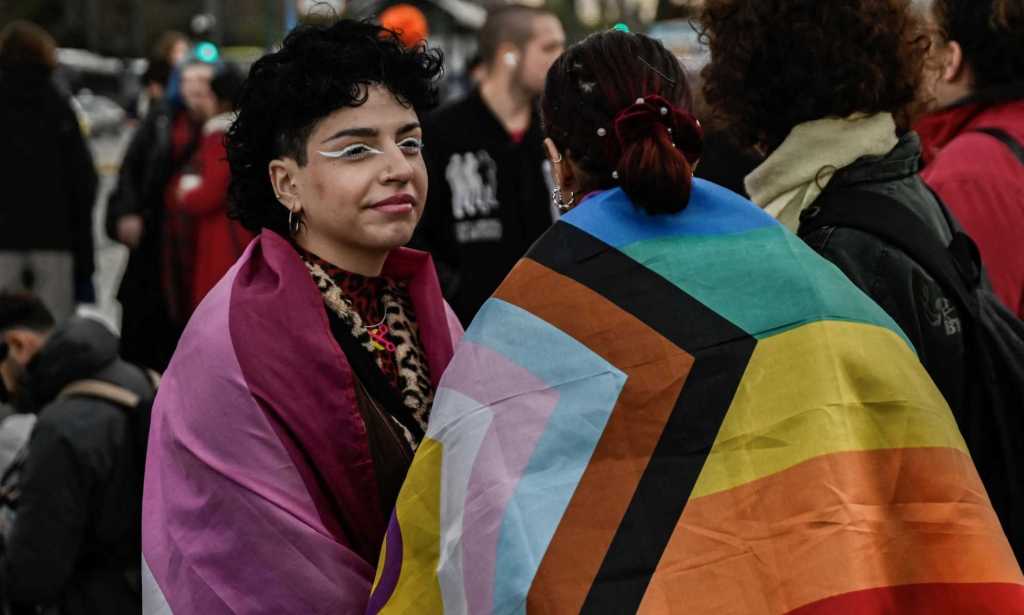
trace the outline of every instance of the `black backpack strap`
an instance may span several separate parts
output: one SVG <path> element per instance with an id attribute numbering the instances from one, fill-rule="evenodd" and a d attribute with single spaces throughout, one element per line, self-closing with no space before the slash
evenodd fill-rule
<path id="1" fill-rule="evenodd" d="M 980 279 L 980 258 L 973 242 L 968 236 L 953 228 L 954 238 L 949 246 L 944 244 L 938 234 L 904 204 L 889 196 L 878 192 L 849 189 L 823 192 L 811 207 L 802 214 L 798 235 L 803 238 L 813 232 L 826 227 L 842 227 L 856 229 L 879 238 L 902 251 L 922 268 L 972 316 L 978 315 L 978 303 L 974 291 Z"/>
<path id="2" fill-rule="evenodd" d="M 986 134 L 998 140 L 1008 147 L 1019 161 L 1024 165 L 1024 147 L 1008 133 L 1000 128 L 990 127 L 983 127 L 974 129 L 969 132 L 976 132 Z"/>

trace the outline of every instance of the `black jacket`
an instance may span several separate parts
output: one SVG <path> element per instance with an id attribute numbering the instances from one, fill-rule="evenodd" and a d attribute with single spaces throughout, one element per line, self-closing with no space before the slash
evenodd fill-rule
<path id="1" fill-rule="evenodd" d="M 519 143 L 514 142 L 495 115 L 485 104 L 477 90 L 470 95 L 439 110 L 424 120 L 425 157 L 429 175 L 429 193 L 425 211 L 412 246 L 432 252 L 446 297 L 463 324 L 468 324 L 484 301 L 491 295 L 513 266 L 532 244 L 553 222 L 550 173 L 543 149 L 543 135 L 538 114 L 534 113 L 529 129 Z"/>
<path id="2" fill-rule="evenodd" d="M 155 105 L 133 135 L 122 161 L 117 185 L 108 200 L 105 225 L 108 236 L 117 241 L 117 222 L 123 216 L 136 213 L 144 219 L 144 233 L 139 246 L 131 251 L 118 294 L 123 309 L 122 328 L 122 356 L 127 360 L 160 371 L 165 369 L 181 332 L 181 323 L 173 323 L 168 314 L 166 298 L 162 283 L 163 256 L 162 235 L 165 215 L 164 192 L 171 177 L 191 156 L 191 149 L 175 159 L 172 152 L 171 132 L 175 114 L 183 112 L 168 103 Z"/>
<path id="3" fill-rule="evenodd" d="M 50 250 L 68 252 L 73 255 L 75 280 L 89 280 L 94 270 L 94 259 L 92 215 L 98 180 L 90 151 L 83 136 L 77 119 L 66 98 L 60 94 L 44 69 L 4 69 L 0 74 L 0 130 L 4 145 L 0 149 L 0 167 L 4 175 L 4 193 L 0 206 L 0 251 Z"/>
<path id="4" fill-rule="evenodd" d="M 965 339 L 960 315 L 952 300 L 924 270 L 904 253 L 875 236 L 850 228 L 825 227 L 804 237 L 809 245 L 845 273 L 849 279 L 881 306 L 901 327 L 915 347 L 923 364 L 957 416 L 965 402 Z M 826 188 L 825 194 L 832 190 L 854 189 L 884 193 L 902 203 L 926 222 L 945 243 L 950 243 L 952 233 L 935 197 L 918 176 L 921 154 L 920 141 L 916 133 L 910 132 L 902 136 L 896 148 L 884 157 L 862 159 L 839 171 Z M 804 213 L 805 217 L 814 213 L 813 206 Z"/>
<path id="5" fill-rule="evenodd" d="M 54 334 L 26 370 L 15 401 L 19 409 L 40 410 L 17 480 L 19 494 L 12 506 L 13 520 L 6 531 L 0 572 L 5 595 L 13 604 L 55 606 L 61 614 L 124 614 L 141 612 L 140 582 L 142 466 L 136 455 L 126 409 L 103 400 L 87 397 L 56 398 L 62 388 L 80 379 L 96 379 L 118 385 L 148 399 L 153 391 L 145 372 L 117 358 L 118 339 L 99 322 L 74 317 Z"/>

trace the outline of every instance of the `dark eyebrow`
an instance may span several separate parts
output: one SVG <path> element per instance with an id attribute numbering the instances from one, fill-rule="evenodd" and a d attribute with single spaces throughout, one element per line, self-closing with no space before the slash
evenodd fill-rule
<path id="1" fill-rule="evenodd" d="M 321 142 L 325 144 L 333 140 L 348 136 L 365 137 L 378 137 L 379 131 L 372 128 L 352 128 L 341 130 Z"/>
<path id="2" fill-rule="evenodd" d="M 416 122 L 411 122 L 404 125 L 398 130 L 397 134 L 401 135 L 406 133 L 411 132 L 421 127 L 420 123 Z"/>

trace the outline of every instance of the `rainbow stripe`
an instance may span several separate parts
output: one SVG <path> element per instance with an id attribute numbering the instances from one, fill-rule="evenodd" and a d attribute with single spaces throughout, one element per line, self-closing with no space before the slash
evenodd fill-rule
<path id="1" fill-rule="evenodd" d="M 752 204 L 716 186 L 697 180 L 688 209 L 672 217 L 652 217 L 638 212 L 620 190 L 593 196 L 555 225 L 522 260 L 474 321 L 440 386 L 426 441 L 417 456 L 391 523 L 368 612 L 373 613 L 646 613 L 782 614 L 855 613 L 1024 613 L 1024 581 L 946 404 L 896 324 L 834 268 Z"/>

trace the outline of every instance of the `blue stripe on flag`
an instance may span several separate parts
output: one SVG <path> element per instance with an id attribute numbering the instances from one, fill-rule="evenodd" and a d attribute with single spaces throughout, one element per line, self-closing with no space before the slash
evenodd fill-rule
<path id="1" fill-rule="evenodd" d="M 543 557 L 605 427 L 626 380 L 626 375 L 567 334 L 519 307 L 498 299 L 491 299 L 483 307 L 465 336 L 467 340 L 488 347 L 528 370 L 559 392 L 559 401 L 516 489 L 503 518 L 496 557 L 494 600 L 494 613 L 525 612 L 525 597 Z"/>
<path id="2" fill-rule="evenodd" d="M 606 243 L 618 248 L 641 241 L 684 235 L 711 235 L 734 234 L 777 225 L 776 221 L 748 200 L 711 182 L 695 179 L 689 203 L 682 212 L 672 215 L 637 215 L 635 207 L 621 189 L 614 189 L 589 197 L 585 204 L 570 211 L 560 219 L 577 227 Z"/>

